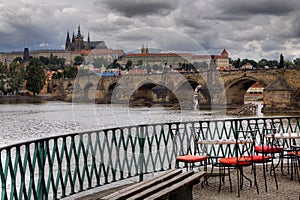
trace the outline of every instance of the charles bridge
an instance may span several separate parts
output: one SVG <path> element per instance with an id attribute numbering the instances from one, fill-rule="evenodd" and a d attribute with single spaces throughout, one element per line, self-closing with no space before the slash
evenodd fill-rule
<path id="1" fill-rule="evenodd" d="M 113 76 L 98 76 L 94 75 L 86 76 L 78 74 L 76 79 L 55 79 L 51 82 L 50 87 L 55 98 L 66 101 L 104 103 L 126 103 L 132 105 L 146 105 L 159 104 L 180 105 L 180 107 L 184 107 L 192 105 L 196 94 L 199 106 L 217 106 L 240 105 L 244 104 L 244 96 L 249 87 L 257 81 L 264 87 L 263 98 L 263 111 L 268 112 L 286 111 L 295 112 L 300 106 L 300 70 L 292 69 L 263 69 L 265 70 L 229 71 L 218 71 L 214 70 L 199 72 L 180 73 L 169 70 L 167 73 L 155 74 L 148 74 Z"/>

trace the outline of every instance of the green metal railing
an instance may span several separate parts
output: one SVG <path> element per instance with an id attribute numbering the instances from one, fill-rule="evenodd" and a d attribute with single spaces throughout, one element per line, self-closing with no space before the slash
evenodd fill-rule
<path id="1" fill-rule="evenodd" d="M 131 126 L 57 136 L 30 141 L 0 148 L 0 155 L 1 199 L 59 199 L 89 189 L 132 177 L 139 177 L 139 181 L 144 179 L 144 174 L 166 170 L 175 167 L 175 158 L 178 153 L 183 152 L 195 154 L 198 147 L 192 143 L 195 136 L 196 140 L 205 139 L 211 139 L 236 138 L 236 130 L 249 130 L 254 128 L 258 130 L 257 142 L 261 144 L 265 128 L 272 122 L 279 122 L 276 130 L 283 132 L 300 132 L 299 117 L 275 117 L 273 118 L 252 118 L 187 122 Z M 223 150 L 220 146 L 216 145 L 208 149 L 210 155 L 217 155 L 234 152 L 231 146 L 226 146 Z"/>

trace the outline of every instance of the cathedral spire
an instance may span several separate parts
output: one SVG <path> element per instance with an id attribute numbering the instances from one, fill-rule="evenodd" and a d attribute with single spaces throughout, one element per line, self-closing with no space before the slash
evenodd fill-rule
<path id="1" fill-rule="evenodd" d="M 69 31 L 67 31 L 67 35 L 65 45 L 65 50 L 69 50 L 70 52 L 71 48 L 71 45 L 70 40 Z"/>
<path id="2" fill-rule="evenodd" d="M 77 37 L 81 37 L 80 26 L 79 24 L 78 29 Z"/>
<path id="3" fill-rule="evenodd" d="M 73 44 L 75 41 L 75 36 L 73 31 L 72 42 Z"/>

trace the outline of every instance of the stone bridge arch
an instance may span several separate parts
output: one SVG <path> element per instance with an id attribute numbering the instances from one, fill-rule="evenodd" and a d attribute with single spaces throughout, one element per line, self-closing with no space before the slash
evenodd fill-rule
<path id="1" fill-rule="evenodd" d="M 164 106 L 170 106 L 179 103 L 177 98 L 173 91 L 171 89 L 164 85 L 157 83 L 149 81 L 150 82 L 144 82 L 140 84 L 135 88 L 133 93 L 130 96 L 129 102 L 130 106 L 147 106 L 149 107 L 153 105 L 158 104 Z"/>
<path id="2" fill-rule="evenodd" d="M 185 101 L 190 101 L 196 106 L 199 108 L 203 106 L 204 105 L 210 104 L 210 97 L 206 90 L 204 90 L 206 84 L 203 78 L 197 79 L 194 77 L 188 77 L 186 80 L 179 82 L 177 86 L 176 87 L 176 93 L 181 95 L 182 96 L 187 100 Z"/>
<path id="3" fill-rule="evenodd" d="M 226 96 L 227 104 L 230 105 L 243 105 L 244 103 L 244 97 L 247 91 L 254 83 L 258 82 L 264 87 L 268 86 L 267 85 L 263 80 L 258 79 L 254 77 L 248 76 L 244 76 L 237 79 L 235 79 L 229 82 L 225 83 Z"/>

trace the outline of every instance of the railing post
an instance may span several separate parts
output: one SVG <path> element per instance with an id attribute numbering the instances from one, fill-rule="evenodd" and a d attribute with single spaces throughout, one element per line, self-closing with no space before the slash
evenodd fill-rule
<path id="1" fill-rule="evenodd" d="M 140 169 L 139 176 L 139 181 L 143 181 L 144 167 L 144 151 L 145 139 L 145 135 L 144 130 L 145 126 L 141 125 L 140 125 L 138 129 L 138 135 L 140 151 L 139 158 L 139 165 Z"/>
<path id="2" fill-rule="evenodd" d="M 38 143 L 39 144 L 38 151 L 38 165 L 39 169 L 38 188 L 38 199 L 42 200 L 46 199 L 45 183 L 44 172 L 45 165 L 44 154 L 44 142 L 43 140 Z"/>

